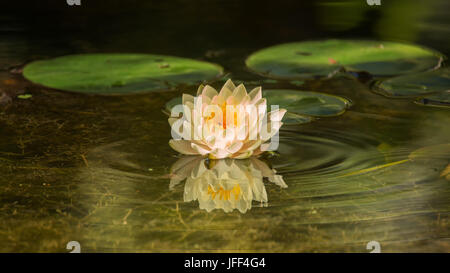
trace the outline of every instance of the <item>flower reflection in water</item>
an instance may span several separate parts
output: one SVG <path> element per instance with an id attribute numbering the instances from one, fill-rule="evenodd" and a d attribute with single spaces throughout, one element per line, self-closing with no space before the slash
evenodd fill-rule
<path id="1" fill-rule="evenodd" d="M 175 186 L 186 179 L 184 191 L 184 202 L 188 202 L 198 200 L 200 209 L 204 209 L 209 212 L 215 209 L 222 209 L 226 212 L 230 212 L 237 208 L 243 214 L 252 207 L 252 201 L 260 202 L 264 205 L 268 203 L 267 193 L 263 182 L 264 178 L 282 188 L 286 188 L 287 186 L 281 175 L 276 174 L 276 170 L 272 169 L 264 162 L 256 158 L 244 159 L 246 160 L 232 159 L 210 160 L 200 157 L 195 157 L 192 156 L 179 159 L 171 168 L 171 174 L 170 189 L 173 190 Z"/>

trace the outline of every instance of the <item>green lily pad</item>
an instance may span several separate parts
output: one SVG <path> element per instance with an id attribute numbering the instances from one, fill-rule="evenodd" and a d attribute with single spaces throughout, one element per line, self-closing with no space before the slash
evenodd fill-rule
<path id="1" fill-rule="evenodd" d="M 291 112 L 286 112 L 286 113 L 283 118 L 282 121 L 284 125 L 295 125 L 307 123 L 311 122 L 315 119 L 313 117 L 309 116 L 301 115 Z"/>
<path id="2" fill-rule="evenodd" d="M 423 94 L 442 92 L 450 89 L 450 69 L 448 68 L 438 70 L 412 74 L 392 78 L 382 81 L 376 83 L 374 87 L 374 91 L 381 94 L 389 97 L 406 96 L 411 96 L 416 97 Z"/>
<path id="3" fill-rule="evenodd" d="M 415 100 L 415 103 L 426 106 L 443 107 L 450 107 L 450 91 L 445 91 L 447 92 L 443 92 L 429 95 L 422 97 L 419 98 Z"/>
<path id="4" fill-rule="evenodd" d="M 204 80 L 210 80 L 223 73 L 223 68 L 215 64 L 189 59 L 170 56 L 143 54 L 86 54 L 82 55 L 70 55 L 47 60 L 36 61 L 29 64 L 24 68 L 23 74 L 30 81 L 49 87 L 62 90 L 96 94 L 116 94 L 133 93 L 169 89 L 180 84 L 196 84 Z"/>
<path id="5" fill-rule="evenodd" d="M 326 76 L 342 67 L 349 71 L 365 71 L 376 76 L 388 76 L 405 74 L 425 71 L 440 66 L 443 55 L 435 51 L 414 45 L 390 42 L 350 40 L 325 40 L 323 41 L 314 41 L 290 43 L 273 46 L 256 52 L 247 58 L 246 64 L 251 70 L 269 77 L 290 79 L 320 76 Z"/>
<path id="6" fill-rule="evenodd" d="M 285 108 L 288 112 L 302 115 L 315 116 L 319 117 L 336 116 L 342 114 L 351 105 L 350 101 L 344 98 L 332 95 L 317 92 L 307 91 L 301 91 L 285 89 L 275 89 L 271 90 L 264 90 L 263 95 L 267 100 L 267 105 L 279 105 L 280 108 Z"/>

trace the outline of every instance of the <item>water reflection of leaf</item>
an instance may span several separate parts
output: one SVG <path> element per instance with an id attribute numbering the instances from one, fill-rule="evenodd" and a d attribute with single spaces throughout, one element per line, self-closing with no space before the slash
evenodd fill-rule
<path id="1" fill-rule="evenodd" d="M 181 182 L 186 179 L 184 191 L 184 201 L 187 202 L 198 200 L 200 209 L 204 209 L 209 212 L 215 209 L 221 209 L 226 212 L 230 212 L 237 208 L 242 214 L 251 209 L 253 200 L 265 204 L 268 202 L 267 193 L 263 182 L 264 178 L 282 188 L 286 188 L 287 186 L 281 175 L 276 174 L 276 170 L 272 169 L 264 162 L 255 158 L 244 160 L 225 159 L 221 160 L 208 160 L 201 157 L 185 157 L 178 160 L 171 168 L 171 175 L 170 188 L 171 190 Z"/>

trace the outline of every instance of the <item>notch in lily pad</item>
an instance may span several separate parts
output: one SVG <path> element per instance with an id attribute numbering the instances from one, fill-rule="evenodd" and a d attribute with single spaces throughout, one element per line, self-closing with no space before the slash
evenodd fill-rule
<path id="1" fill-rule="evenodd" d="M 223 68 L 216 64 L 185 58 L 170 56 L 146 54 L 82 54 L 80 55 L 70 55 L 47 60 L 36 61 L 29 64 L 24 68 L 23 74 L 28 80 L 47 87 L 67 91 L 94 94 L 123 94 L 165 90 L 171 89 L 179 85 L 192 85 L 220 77 L 223 73 Z"/>
<path id="2" fill-rule="evenodd" d="M 329 76 L 340 70 L 349 71 L 364 71 L 376 76 L 392 76 L 420 72 L 439 67 L 445 55 L 436 51 L 416 45 L 382 41 L 342 40 L 332 40 L 297 42 L 277 45 L 257 51 L 247 58 L 246 65 L 255 72 L 271 78 L 292 79 Z"/>

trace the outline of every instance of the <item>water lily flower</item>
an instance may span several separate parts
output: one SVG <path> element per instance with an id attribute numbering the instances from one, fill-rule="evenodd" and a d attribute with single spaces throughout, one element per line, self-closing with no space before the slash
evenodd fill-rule
<path id="1" fill-rule="evenodd" d="M 169 122 L 171 126 L 173 139 L 169 141 L 169 145 L 176 151 L 182 154 L 207 156 L 211 159 L 219 159 L 228 158 L 243 159 L 270 150 L 276 150 L 278 143 L 278 132 L 282 124 L 281 120 L 286 112 L 285 108 L 279 110 L 277 106 L 272 106 L 273 111 L 267 114 L 267 104 L 266 99 L 262 97 L 261 87 L 257 87 L 248 93 L 243 83 L 236 87 L 232 81 L 228 80 L 219 92 L 210 86 L 200 86 L 196 96 L 182 94 L 182 105 L 173 107 Z"/>
<path id="2" fill-rule="evenodd" d="M 281 175 L 276 174 L 276 170 L 269 168 L 266 163 L 254 157 L 246 160 L 225 159 L 217 160 L 208 160 L 200 156 L 188 156 L 180 159 L 171 167 L 171 179 L 169 188 L 172 190 L 182 181 L 186 179 L 184 190 L 184 202 L 189 202 L 198 200 L 200 209 L 203 209 L 209 212 L 215 209 L 221 209 L 226 212 L 230 212 L 236 209 L 243 213 L 247 212 L 252 206 L 253 201 L 261 202 L 264 206 L 268 201 L 267 193 L 263 182 L 264 178 L 282 188 L 287 187 Z"/>

